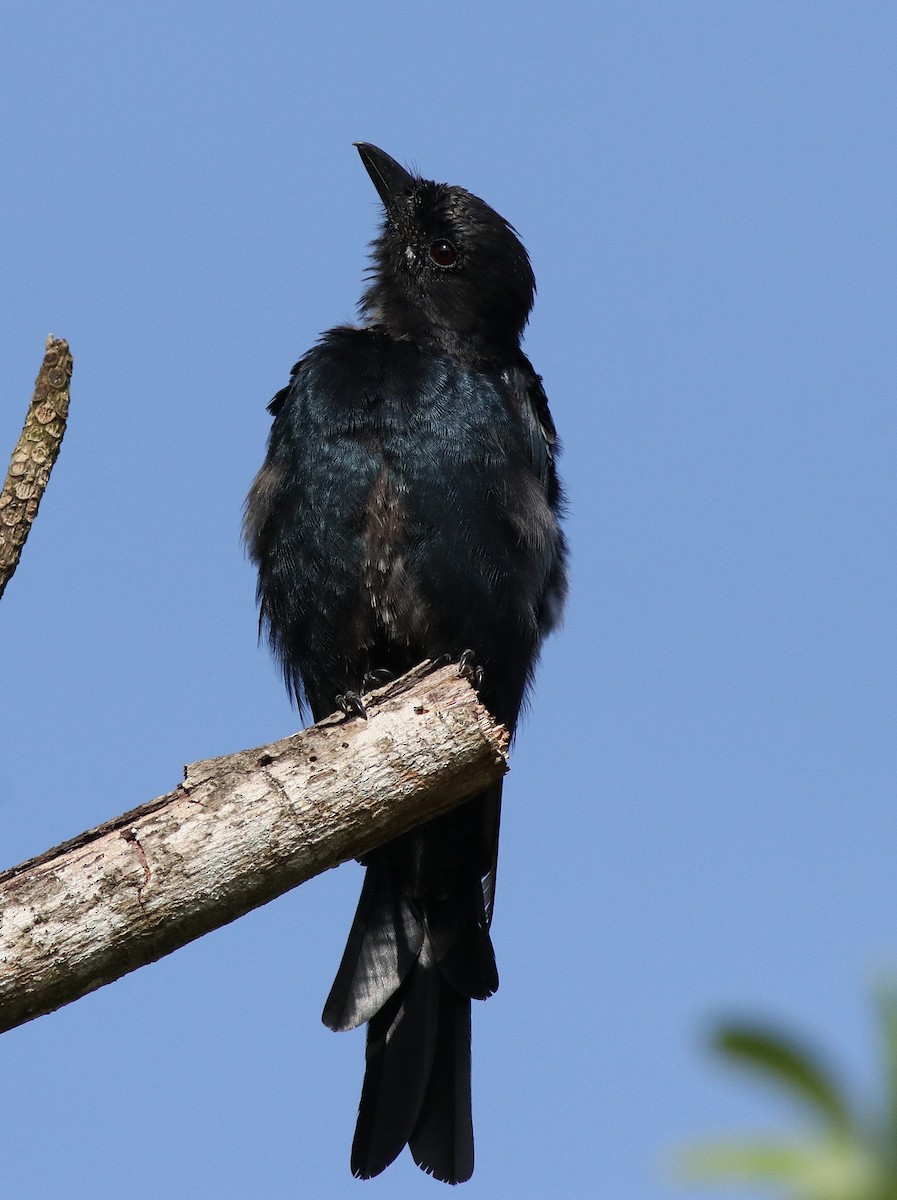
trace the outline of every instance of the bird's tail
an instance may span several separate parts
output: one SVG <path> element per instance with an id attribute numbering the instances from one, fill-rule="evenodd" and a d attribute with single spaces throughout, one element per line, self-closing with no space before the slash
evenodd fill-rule
<path id="1" fill-rule="evenodd" d="M 458 830 L 471 824 L 467 806 L 408 835 L 368 858 L 364 884 L 346 948 L 322 1016 L 329 1028 L 343 1031 L 368 1021 L 365 1074 L 351 1158 L 352 1174 L 365 1179 L 377 1175 L 408 1145 L 418 1166 L 439 1179 L 455 1184 L 469 1178 L 474 1167 L 470 1077 L 471 999 L 485 999 L 497 989 L 498 979 L 488 926 L 480 857 L 469 844 L 466 854 L 456 854 Z"/>

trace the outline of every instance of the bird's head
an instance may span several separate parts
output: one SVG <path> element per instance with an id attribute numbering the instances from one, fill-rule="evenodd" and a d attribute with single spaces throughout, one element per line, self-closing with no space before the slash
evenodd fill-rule
<path id="1" fill-rule="evenodd" d="M 487 204 L 461 187 L 428 181 L 408 172 L 385 152 L 367 143 L 355 144 L 384 205 L 385 219 L 380 235 L 374 243 L 369 285 L 361 300 L 361 312 L 398 336 L 427 337 L 447 345 L 470 345 L 478 352 L 498 351 L 517 346 L 534 300 L 535 282 L 528 256 L 513 228 Z"/>

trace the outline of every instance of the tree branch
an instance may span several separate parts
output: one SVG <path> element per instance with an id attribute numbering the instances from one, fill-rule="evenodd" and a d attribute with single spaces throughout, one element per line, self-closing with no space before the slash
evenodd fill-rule
<path id="1" fill-rule="evenodd" d="M 227 923 L 327 869 L 366 852 L 447 809 L 501 777 L 506 770 L 507 732 L 493 721 L 454 665 L 435 670 L 425 663 L 395 683 L 368 696 L 368 720 L 334 716 L 301 733 L 257 749 L 191 764 L 179 788 L 0 875 L 0 1032 L 55 1009 Z"/>
<path id="2" fill-rule="evenodd" d="M 0 494 L 0 598 L 16 569 L 58 453 L 65 430 L 69 401 L 69 387 L 73 363 L 67 342 L 50 335 L 47 339 L 45 356 L 36 380 L 34 393 L 20 438 L 13 452 L 5 483 Z"/>

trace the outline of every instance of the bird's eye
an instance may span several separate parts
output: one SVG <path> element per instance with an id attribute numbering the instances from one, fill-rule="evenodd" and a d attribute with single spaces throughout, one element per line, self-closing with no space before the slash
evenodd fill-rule
<path id="1" fill-rule="evenodd" d="M 431 244 L 429 253 L 432 260 L 436 265 L 444 268 L 453 266 L 457 259 L 457 251 L 454 245 L 449 241 L 445 239 L 440 239 Z"/>

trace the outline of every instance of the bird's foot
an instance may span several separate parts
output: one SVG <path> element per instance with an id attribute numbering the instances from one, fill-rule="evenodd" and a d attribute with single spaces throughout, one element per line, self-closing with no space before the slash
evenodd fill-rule
<path id="1" fill-rule="evenodd" d="M 375 669 L 365 673 L 362 680 L 362 691 L 367 692 L 392 681 L 396 678 L 394 673 L 386 669 Z"/>
<path id="2" fill-rule="evenodd" d="M 335 701 L 337 708 L 347 716 L 357 715 L 366 720 L 367 718 L 367 710 L 360 694 L 354 691 L 347 691 L 347 692 L 336 696 Z"/>
<path id="3" fill-rule="evenodd" d="M 458 674 L 469 681 L 477 692 L 481 689 L 484 679 L 484 671 L 482 667 L 476 664 L 475 653 L 471 648 L 463 651 L 458 661 Z"/>

